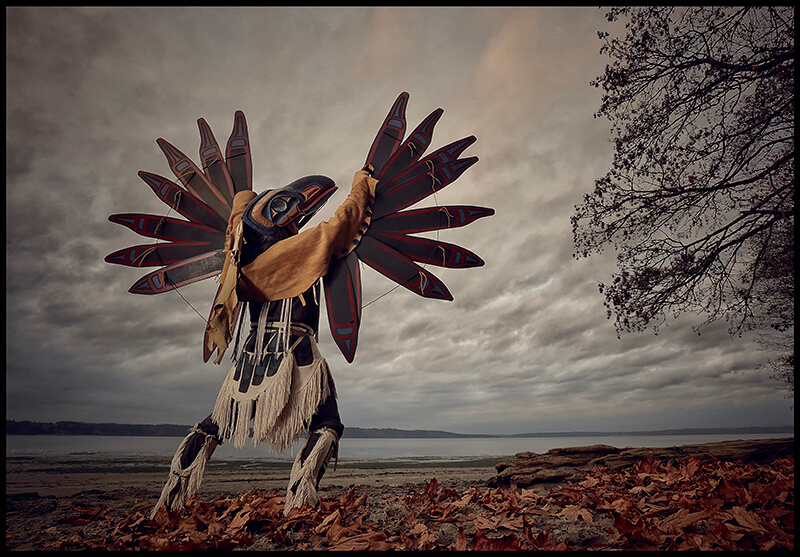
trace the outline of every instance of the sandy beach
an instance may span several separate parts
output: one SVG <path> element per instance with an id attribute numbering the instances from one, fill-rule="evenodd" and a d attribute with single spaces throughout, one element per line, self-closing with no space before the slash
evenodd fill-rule
<path id="1" fill-rule="evenodd" d="M 71 455 L 58 457 L 26 456 L 6 458 L 6 513 L 7 549 L 18 550 L 40 549 L 57 540 L 68 538 L 80 529 L 63 522 L 76 507 L 96 507 L 104 505 L 128 515 L 139 512 L 147 514 L 158 499 L 169 467 L 169 459 L 162 457 L 132 456 L 118 457 L 91 455 Z M 357 467 L 331 464 L 320 485 L 320 497 L 334 499 L 350 488 L 362 491 L 369 490 L 371 499 L 382 500 L 407 493 L 410 488 L 424 489 L 425 484 L 434 479 L 446 488 L 462 491 L 470 487 L 482 487 L 495 474 L 494 461 L 472 461 L 450 466 Z M 211 459 L 201 493 L 201 499 L 212 500 L 235 496 L 252 491 L 284 493 L 291 465 L 264 464 L 256 460 L 237 460 L 215 461 Z"/>
<path id="2" fill-rule="evenodd" d="M 183 513 L 161 511 L 152 521 L 147 516 L 158 497 L 170 463 L 166 457 L 81 455 L 55 456 L 18 456 L 6 458 L 6 550 L 236 550 L 427 549 L 485 550 L 660 549 L 792 550 L 794 546 L 794 456 L 751 462 L 727 462 L 698 456 L 662 462 L 643 452 L 641 460 L 620 470 L 587 469 L 585 479 L 520 488 L 513 486 L 488 487 L 497 474 L 494 461 L 476 461 L 435 466 L 330 466 L 320 486 L 321 506 L 293 510 L 288 518 L 282 515 L 289 465 L 266 464 L 255 460 L 210 461 L 202 492 Z"/>
<path id="3" fill-rule="evenodd" d="M 21 456 L 6 459 L 6 495 L 37 492 L 40 497 L 68 498 L 90 490 L 109 491 L 130 488 L 151 493 L 155 504 L 169 468 L 169 459 L 162 457 L 115 457 L 91 455 L 71 455 L 60 457 Z M 419 484 L 436 477 L 450 487 L 482 485 L 495 474 L 495 460 L 462 462 L 457 466 L 441 466 L 366 467 L 339 465 L 335 468 L 332 462 L 320 486 L 322 491 L 335 491 L 348 486 L 400 487 L 410 484 Z M 215 497 L 239 493 L 255 489 L 264 490 L 285 489 L 288 478 L 290 465 L 264 464 L 256 460 L 234 460 L 216 461 L 212 459 L 209 463 L 203 489 L 204 496 Z"/>

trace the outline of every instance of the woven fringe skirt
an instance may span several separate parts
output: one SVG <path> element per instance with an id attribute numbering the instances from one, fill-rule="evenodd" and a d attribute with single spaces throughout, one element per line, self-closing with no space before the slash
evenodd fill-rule
<path id="1" fill-rule="evenodd" d="M 320 405 L 335 389 L 326 360 L 321 356 L 313 336 L 308 336 L 313 357 L 311 364 L 298 366 L 294 354 L 295 345 L 286 355 L 281 354 L 276 373 L 263 377 L 255 387 L 251 382 L 245 388 L 241 371 L 237 373 L 238 362 L 231 369 L 221 387 L 211 419 L 219 426 L 219 436 L 225 441 L 232 441 L 237 448 L 243 447 L 249 437 L 251 419 L 254 445 L 262 443 L 279 452 L 292 446 L 299 438 Z M 267 354 L 265 358 L 279 358 L 277 354 Z M 240 359 L 253 356 L 245 352 Z"/>

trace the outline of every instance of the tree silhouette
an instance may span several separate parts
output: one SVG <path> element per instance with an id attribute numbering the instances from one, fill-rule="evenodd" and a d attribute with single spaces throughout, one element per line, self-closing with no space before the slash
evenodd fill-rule
<path id="1" fill-rule="evenodd" d="M 696 330 L 722 318 L 729 322 L 731 334 L 756 329 L 783 335 L 777 342 L 785 374 L 775 373 L 793 387 L 794 98 L 794 9 L 790 7 L 614 7 L 607 14 L 609 22 L 628 17 L 624 39 L 598 32 L 611 62 L 591 84 L 604 92 L 597 116 L 611 120 L 615 153 L 610 170 L 576 206 L 572 220 L 576 259 L 589 256 L 611 245 L 617 253 L 617 270 L 609 284 L 599 284 L 609 318 L 613 319 L 618 333 L 660 328 L 669 314 L 694 313 L 705 317 Z M 774 334 L 762 343 L 776 342 Z"/>

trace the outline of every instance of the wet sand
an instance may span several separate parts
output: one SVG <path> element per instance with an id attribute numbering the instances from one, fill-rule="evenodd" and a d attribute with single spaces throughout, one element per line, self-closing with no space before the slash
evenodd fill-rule
<path id="1" fill-rule="evenodd" d="M 158 497 L 169 469 L 169 459 L 163 457 L 129 456 L 70 455 L 59 457 L 22 456 L 6 458 L 6 494 L 37 493 L 39 497 L 69 497 L 90 490 L 107 491 L 129 488 L 151 492 L 154 503 Z M 459 484 L 482 485 L 496 474 L 494 467 L 498 460 L 479 460 L 447 465 L 360 466 L 339 464 L 335 470 L 333 461 L 321 482 L 321 490 L 333 490 L 354 485 L 381 487 L 423 483 L 433 478 L 448 478 Z M 211 497 L 233 495 L 255 489 L 262 490 L 285 489 L 291 464 L 263 463 L 257 460 L 233 460 L 209 462 L 201 495 Z"/>

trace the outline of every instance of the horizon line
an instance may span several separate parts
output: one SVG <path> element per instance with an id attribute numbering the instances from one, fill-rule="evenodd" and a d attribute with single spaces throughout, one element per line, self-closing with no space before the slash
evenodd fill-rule
<path id="1" fill-rule="evenodd" d="M 794 424 L 786 424 L 782 425 L 713 427 L 671 428 L 644 430 L 616 430 L 612 431 L 582 430 L 510 433 L 457 433 L 444 430 L 422 429 L 407 429 L 392 427 L 386 427 L 378 428 L 374 427 L 346 426 L 346 430 L 381 431 L 440 433 L 455 436 L 486 437 L 502 437 L 571 436 L 633 435 L 637 434 L 650 435 L 661 435 L 674 433 L 703 432 L 713 431 L 718 432 L 729 431 L 733 433 L 758 430 L 762 433 L 794 431 Z M 85 422 L 73 420 L 60 420 L 53 422 L 43 422 L 28 420 L 15 420 L 6 418 L 6 422 L 25 422 L 33 424 L 63 424 L 70 423 L 88 425 L 103 425 L 149 427 L 160 427 L 167 426 L 192 428 L 191 425 L 168 423 L 151 423 L 141 424 L 118 422 Z"/>

